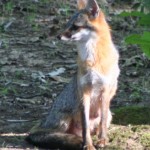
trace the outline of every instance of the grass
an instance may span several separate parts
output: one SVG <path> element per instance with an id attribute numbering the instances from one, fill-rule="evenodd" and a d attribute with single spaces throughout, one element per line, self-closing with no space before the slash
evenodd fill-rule
<path id="1" fill-rule="evenodd" d="M 149 107 L 129 106 L 128 107 L 124 107 L 113 110 L 114 114 L 115 114 L 113 118 L 113 123 L 109 130 L 109 141 L 110 145 L 105 149 L 114 149 L 118 150 L 129 149 L 150 149 L 150 107 Z"/>
<path id="2" fill-rule="evenodd" d="M 117 109 L 113 111 L 115 115 L 114 115 L 113 119 L 113 123 L 116 124 L 122 125 L 126 125 L 130 124 L 135 125 L 150 124 L 150 108 L 148 107 L 141 107 L 135 106 L 132 106 L 128 107 L 124 107 Z"/>

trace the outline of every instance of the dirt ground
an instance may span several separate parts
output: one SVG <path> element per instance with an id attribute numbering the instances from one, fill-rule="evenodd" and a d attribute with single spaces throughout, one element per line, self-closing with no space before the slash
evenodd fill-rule
<path id="1" fill-rule="evenodd" d="M 57 40 L 56 36 L 63 27 L 63 26 L 74 11 L 76 5 L 74 1 L 58 0 L 53 1 L 49 0 L 21 0 L 23 1 L 16 0 L 12 1 L 6 0 L 2 0 L 0 3 L 0 149 L 38 149 L 33 146 L 28 144 L 24 140 L 30 130 L 39 120 L 47 115 L 49 107 L 63 88 L 70 80 L 76 71 L 76 57 L 77 53 L 74 45 L 70 43 L 65 43 Z M 150 82 L 149 78 L 150 74 L 150 61 L 144 55 L 138 47 L 134 45 L 126 45 L 123 38 L 133 32 L 137 33 L 138 32 L 135 18 L 122 18 L 118 16 L 119 12 L 130 8 L 127 2 L 125 6 L 121 4 L 113 6 L 108 3 L 109 7 L 106 8 L 109 22 L 111 26 L 112 30 L 113 39 L 120 54 L 120 62 L 121 74 L 119 80 L 118 92 L 112 103 L 112 110 L 117 113 L 118 118 L 114 116 L 114 122 L 110 129 L 110 143 L 106 149 L 111 149 L 146 150 L 150 149 L 150 113 L 149 109 L 150 103 Z M 126 109 L 127 107 L 135 105 L 133 109 Z M 129 116 L 129 112 L 134 116 L 134 117 Z M 118 119 L 123 112 L 122 118 Z M 121 120 L 126 116 L 123 123 Z M 129 117 L 133 118 L 127 122 Z M 123 106 L 124 109 L 117 109 Z M 138 122 L 132 120 L 141 120 Z M 132 114 L 134 110 L 135 114 Z"/>

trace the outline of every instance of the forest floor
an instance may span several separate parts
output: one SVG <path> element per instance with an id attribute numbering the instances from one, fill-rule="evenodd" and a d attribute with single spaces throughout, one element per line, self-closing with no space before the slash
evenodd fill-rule
<path id="1" fill-rule="evenodd" d="M 76 72 L 76 58 L 77 52 L 74 44 L 59 41 L 55 38 L 75 10 L 76 3 L 72 0 L 68 2 L 65 0 L 54 0 L 56 1 L 46 0 L 41 1 L 35 0 L 20 0 L 8 1 L 2 0 L 0 3 L 0 149 L 39 149 L 29 144 L 24 140 L 30 130 L 39 120 L 47 115 L 50 106 L 58 95 Z M 103 149 L 134 150 L 150 150 L 150 82 L 149 78 L 150 74 L 150 62 L 136 45 L 127 45 L 124 43 L 124 39 L 128 34 L 140 32 L 138 27 L 137 29 L 136 18 L 123 18 L 117 15 L 122 11 L 130 9 L 130 5 L 126 3 L 113 6 L 109 5 L 106 12 L 112 31 L 113 39 L 120 54 L 120 66 L 121 72 L 117 94 L 112 102 L 113 120 L 112 124 L 109 130 L 109 145 Z"/>

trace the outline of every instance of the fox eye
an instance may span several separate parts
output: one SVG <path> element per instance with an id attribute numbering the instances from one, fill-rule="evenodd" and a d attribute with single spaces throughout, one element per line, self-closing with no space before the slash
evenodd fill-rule
<path id="1" fill-rule="evenodd" d="M 71 28 L 70 29 L 75 31 L 79 29 L 80 27 L 76 25 L 73 24 Z"/>
<path id="2" fill-rule="evenodd" d="M 81 26 L 73 24 L 71 28 L 70 29 L 74 31 L 77 31 L 79 29 L 88 29 L 92 31 L 95 31 L 94 27 L 93 27 L 89 25 L 83 25 Z"/>

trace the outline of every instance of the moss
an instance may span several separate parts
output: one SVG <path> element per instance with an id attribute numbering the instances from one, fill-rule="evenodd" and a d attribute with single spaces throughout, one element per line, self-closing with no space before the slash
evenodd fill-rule
<path id="1" fill-rule="evenodd" d="M 142 145 L 143 145 L 148 149 L 150 149 L 150 133 L 143 133 L 140 137 L 140 141 Z"/>
<path id="2" fill-rule="evenodd" d="M 137 125 L 139 126 L 134 126 L 132 127 L 132 131 L 136 132 L 138 135 L 138 140 L 142 145 L 148 149 L 150 149 L 150 126 L 148 125 Z"/>
<path id="3" fill-rule="evenodd" d="M 115 124 L 126 125 L 131 124 L 135 125 L 146 124 L 150 124 L 150 107 L 141 107 L 135 106 L 132 106 L 128 107 L 124 107 L 117 109 L 116 109 L 113 111 L 115 115 L 114 115 L 113 119 L 113 123 Z"/>
<path id="4" fill-rule="evenodd" d="M 125 149 L 150 149 L 150 107 L 143 107 L 135 106 L 132 106 L 128 107 L 123 107 L 113 110 L 114 114 L 113 119 L 113 123 L 116 125 L 112 125 L 110 129 L 109 134 L 110 143 L 111 147 L 117 145 L 118 147 L 116 148 Z"/>
<path id="5" fill-rule="evenodd" d="M 126 142 L 133 134 L 134 133 L 130 130 L 131 129 L 123 126 L 121 126 L 117 127 L 115 126 L 111 128 L 109 134 L 109 141 L 111 144 L 112 145 L 118 145 L 118 149 L 119 147 L 120 146 L 126 143 Z"/>
<path id="6" fill-rule="evenodd" d="M 127 126 L 117 125 L 111 125 L 111 126 L 108 133 L 109 133 L 109 146 L 108 144 L 107 149 L 112 149 L 110 148 L 116 147 L 115 149 L 117 150 L 122 149 L 120 150 L 129 149 L 150 149 L 150 126 L 148 125 L 131 125 Z"/>
<path id="7" fill-rule="evenodd" d="M 139 132 L 137 133 L 144 132 L 145 131 L 146 133 L 149 129 L 150 131 L 150 126 L 148 125 L 135 125 L 137 126 L 132 126 L 131 129 L 133 132 Z"/>

